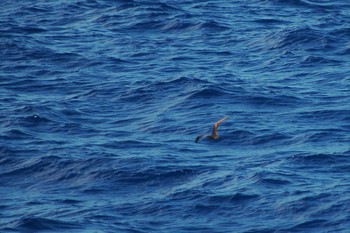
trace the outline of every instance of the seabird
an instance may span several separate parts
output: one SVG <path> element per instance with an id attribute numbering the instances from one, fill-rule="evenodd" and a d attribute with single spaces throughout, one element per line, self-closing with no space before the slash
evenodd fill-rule
<path id="1" fill-rule="evenodd" d="M 206 138 L 211 140 L 215 140 L 219 138 L 218 132 L 218 128 L 220 124 L 224 121 L 230 117 L 225 117 L 221 119 L 215 123 L 214 123 L 211 135 L 209 135 L 203 134 L 196 137 L 195 142 L 195 143 L 199 143 L 198 142 L 201 138 L 205 136 Z"/>

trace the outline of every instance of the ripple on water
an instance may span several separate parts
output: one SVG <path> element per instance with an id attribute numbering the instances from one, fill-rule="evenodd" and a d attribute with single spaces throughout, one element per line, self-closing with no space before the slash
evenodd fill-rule
<path id="1" fill-rule="evenodd" d="M 349 93 L 348 62 L 350 31 L 348 26 L 350 5 L 345 1 L 268 0 L 242 1 L 152 1 L 148 0 L 108 1 L 16 1 L 3 0 L 0 10 L 0 185 L 0 232 L 79 232 L 83 231 L 114 232 L 347 232 L 350 226 L 348 216 L 349 194 Z M 194 144 L 196 135 L 212 129 L 212 124 L 224 116 L 231 117 L 220 126 L 220 139 L 215 141 L 204 140 Z"/>

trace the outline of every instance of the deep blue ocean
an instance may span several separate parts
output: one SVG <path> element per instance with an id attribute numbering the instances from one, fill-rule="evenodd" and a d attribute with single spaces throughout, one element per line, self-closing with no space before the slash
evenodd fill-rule
<path id="1" fill-rule="evenodd" d="M 186 0 L 32 0 L 24 1 L 2 0 L 0 10 L 0 232 L 93 232 L 99 233 L 126 232 L 130 233 L 177 232 L 221 233 L 350 232 L 350 1 L 316 0 L 206 0 L 202 1 Z M 194 142 L 197 135 L 211 131 L 213 124 L 224 116 L 231 117 L 219 126 L 220 139 Z"/>

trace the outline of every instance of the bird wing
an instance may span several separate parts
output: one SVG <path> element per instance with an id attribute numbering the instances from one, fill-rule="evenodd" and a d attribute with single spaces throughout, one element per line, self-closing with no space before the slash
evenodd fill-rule
<path id="1" fill-rule="evenodd" d="M 218 128 L 221 123 L 227 119 L 229 118 L 227 117 L 225 117 L 221 119 L 215 123 L 214 123 L 212 131 L 212 135 L 210 136 L 214 137 L 218 137 Z"/>

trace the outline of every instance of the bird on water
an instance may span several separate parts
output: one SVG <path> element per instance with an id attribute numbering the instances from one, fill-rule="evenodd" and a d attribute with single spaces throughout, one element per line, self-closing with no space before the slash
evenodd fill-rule
<path id="1" fill-rule="evenodd" d="M 219 125 L 224 121 L 230 117 L 225 117 L 221 119 L 215 123 L 214 123 L 213 127 L 212 132 L 210 135 L 204 134 L 202 134 L 196 137 L 195 142 L 196 143 L 198 143 L 200 139 L 204 137 L 211 140 L 215 140 L 219 138 L 218 129 Z"/>

